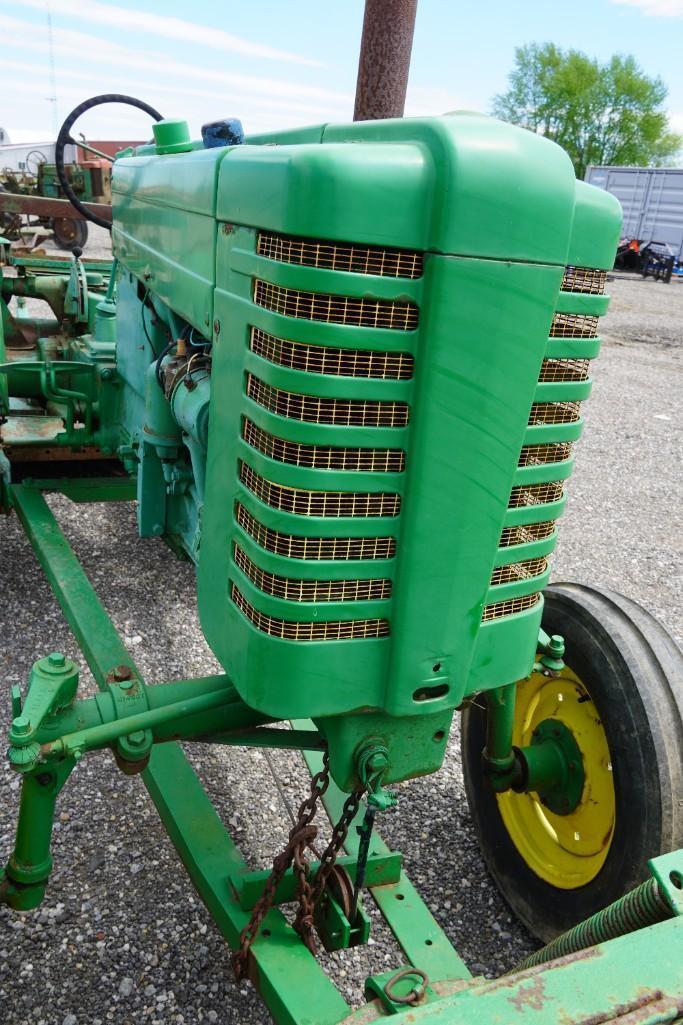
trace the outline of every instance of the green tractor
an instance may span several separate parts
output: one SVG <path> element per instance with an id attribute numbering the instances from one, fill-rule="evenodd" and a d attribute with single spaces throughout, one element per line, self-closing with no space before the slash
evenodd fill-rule
<path id="1" fill-rule="evenodd" d="M 185 125 L 131 99 L 154 119 L 154 141 L 118 156 L 113 167 L 112 265 L 18 261 L 2 282 L 4 353 L 0 362 L 3 501 L 21 520 L 101 691 L 94 699 L 78 696 L 79 666 L 57 652 L 37 660 L 24 693 L 14 689 L 9 759 L 23 780 L 16 841 L 3 877 L 2 897 L 18 911 L 38 906 L 48 885 L 54 804 L 77 761 L 107 747 L 124 773 L 141 775 L 186 868 L 232 949 L 236 974 L 252 979 L 277 1022 L 324 1025 L 380 1020 L 430 1023 L 672 1021 L 683 1013 L 683 694 L 680 654 L 661 627 L 634 602 L 608 591 L 548 580 L 578 438 L 621 224 L 620 204 L 607 193 L 577 181 L 566 153 L 536 134 L 478 115 L 360 121 L 244 137 L 235 121 L 209 124 L 195 141 Z M 494 982 L 472 977 L 374 829 L 376 818 L 397 801 L 390 785 L 440 770 L 455 711 L 462 713 L 463 765 L 470 807 L 489 869 L 518 917 L 548 945 L 513 973 Z M 139 536 L 158 538 L 195 565 L 201 629 L 224 672 L 207 678 L 145 684 L 42 496 L 52 490 L 81 502 L 136 498 Z M 301 749 L 312 772 L 311 787 L 272 871 L 249 871 L 177 741 Z M 380 905 L 404 953 L 404 965 L 367 979 L 368 1005 L 353 1012 L 321 968 L 314 953 L 368 942 L 367 893 Z M 323 804 L 335 824 L 328 847 L 311 861 L 316 812 Z M 45 299 L 53 319 L 10 311 L 12 297 Z M 59 136 L 64 144 L 77 115 L 112 97 L 97 97 L 76 109 Z M 299 907 L 293 922 L 277 909 L 290 901 Z"/>

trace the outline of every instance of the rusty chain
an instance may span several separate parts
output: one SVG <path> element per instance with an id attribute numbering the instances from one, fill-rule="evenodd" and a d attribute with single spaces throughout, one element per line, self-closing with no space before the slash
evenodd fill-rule
<path id="1" fill-rule="evenodd" d="M 250 949 L 265 917 L 273 906 L 278 887 L 291 865 L 297 880 L 296 897 L 299 905 L 294 924 L 295 929 L 311 952 L 316 953 L 316 945 L 313 933 L 315 908 L 321 897 L 332 869 L 347 837 L 349 827 L 358 811 L 363 790 L 354 791 L 345 801 L 339 821 L 333 828 L 331 839 L 320 859 L 320 865 L 312 883 L 309 879 L 308 849 L 312 847 L 318 828 L 312 824 L 320 798 L 325 794 L 330 782 L 329 755 L 324 752 L 322 769 L 312 777 L 309 794 L 299 807 L 295 822 L 290 830 L 285 848 L 276 856 L 262 893 L 254 905 L 250 918 L 240 935 L 239 946 L 232 959 L 233 970 L 238 981 L 246 976 Z"/>

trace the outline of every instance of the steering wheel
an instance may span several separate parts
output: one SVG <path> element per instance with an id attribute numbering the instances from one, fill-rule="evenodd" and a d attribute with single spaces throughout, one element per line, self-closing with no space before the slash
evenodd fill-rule
<path id="1" fill-rule="evenodd" d="M 27 155 L 25 161 L 27 171 L 34 177 L 38 176 L 39 165 L 47 163 L 47 157 L 41 150 L 33 149 Z M 33 168 L 33 164 L 35 164 L 35 171 Z"/>
<path id="2" fill-rule="evenodd" d="M 120 94 L 102 94 L 91 98 L 78 105 L 67 117 L 61 127 L 57 139 L 55 151 L 55 163 L 58 178 L 65 194 L 75 208 L 88 220 L 104 228 L 110 228 L 112 222 L 92 212 L 79 200 L 68 179 L 65 168 L 64 154 L 66 145 L 70 144 L 90 149 L 87 145 L 74 139 L 71 134 L 71 130 L 76 121 L 87 111 L 97 106 L 112 103 L 125 104 L 139 109 L 146 113 L 156 122 L 163 120 L 163 116 L 154 108 L 143 101 L 136 98 Z M 113 157 L 94 151 L 101 157 L 105 157 L 113 162 Z"/>

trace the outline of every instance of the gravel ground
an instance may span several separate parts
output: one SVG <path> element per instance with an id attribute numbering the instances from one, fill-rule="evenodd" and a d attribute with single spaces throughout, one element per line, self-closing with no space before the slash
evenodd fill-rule
<path id="1" fill-rule="evenodd" d="M 67 784 L 60 801 L 54 839 L 55 868 L 43 908 L 22 916 L 0 909 L 0 1004 L 6 1025 L 194 1025 L 201 1022 L 251 1025 L 269 1020 L 250 985 L 234 983 L 224 943 L 189 884 L 140 782 L 116 772 L 110 755 L 87 756 Z M 587 432 L 580 446 L 559 548 L 554 560 L 554 577 L 612 586 L 645 604 L 680 640 L 681 530 L 676 520 L 680 458 L 680 353 L 683 340 L 683 282 L 666 286 L 631 276 L 615 278 L 602 356 L 594 366 L 595 393 L 586 408 Z M 437 776 L 403 786 L 399 813 L 388 818 L 382 831 L 390 844 L 404 852 L 409 872 L 430 908 L 474 972 L 495 975 L 514 966 L 535 944 L 511 915 L 484 869 L 465 800 L 455 729 L 443 770 Z M 218 669 L 197 625 L 193 569 L 176 561 L 161 542 L 137 539 L 133 506 L 77 507 L 58 497 L 49 499 L 94 584 L 149 681 L 208 674 Z M 4 679 L 0 722 L 9 722 L 9 685 L 24 681 L 34 659 L 56 648 L 83 662 L 15 518 L 2 523 L 3 598 L 0 610 L 0 635 L 7 645 L 0 658 Z M 197 753 L 189 746 L 187 752 L 251 865 L 264 866 L 281 845 L 288 829 L 283 805 L 260 752 L 219 749 Z M 401 962 L 387 929 L 378 922 L 371 947 L 325 958 L 349 1000 L 360 1003 L 364 975 Z M 4 861 L 11 848 L 19 781 L 3 766 L 1 772 L 0 855 Z M 297 755 L 273 754 L 280 780 L 295 805 L 306 786 L 306 777 Z M 100 255 L 103 236 L 94 231 L 86 255 Z M 93 682 L 84 670 L 82 689 L 91 694 Z"/>

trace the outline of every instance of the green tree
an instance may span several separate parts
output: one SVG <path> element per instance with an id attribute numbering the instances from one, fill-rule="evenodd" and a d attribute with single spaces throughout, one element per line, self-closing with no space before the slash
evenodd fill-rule
<path id="1" fill-rule="evenodd" d="M 577 176 L 582 179 L 589 164 L 660 166 L 671 161 L 683 145 L 683 137 L 670 131 L 666 112 L 661 109 L 669 90 L 660 78 L 648 78 L 632 56 L 614 55 L 605 65 L 577 50 L 563 51 L 550 42 L 542 45 L 532 44 L 515 49 L 515 66 L 509 77 L 509 90 L 494 98 L 492 111 L 495 116 L 546 136 L 561 145 L 572 158 Z"/>

